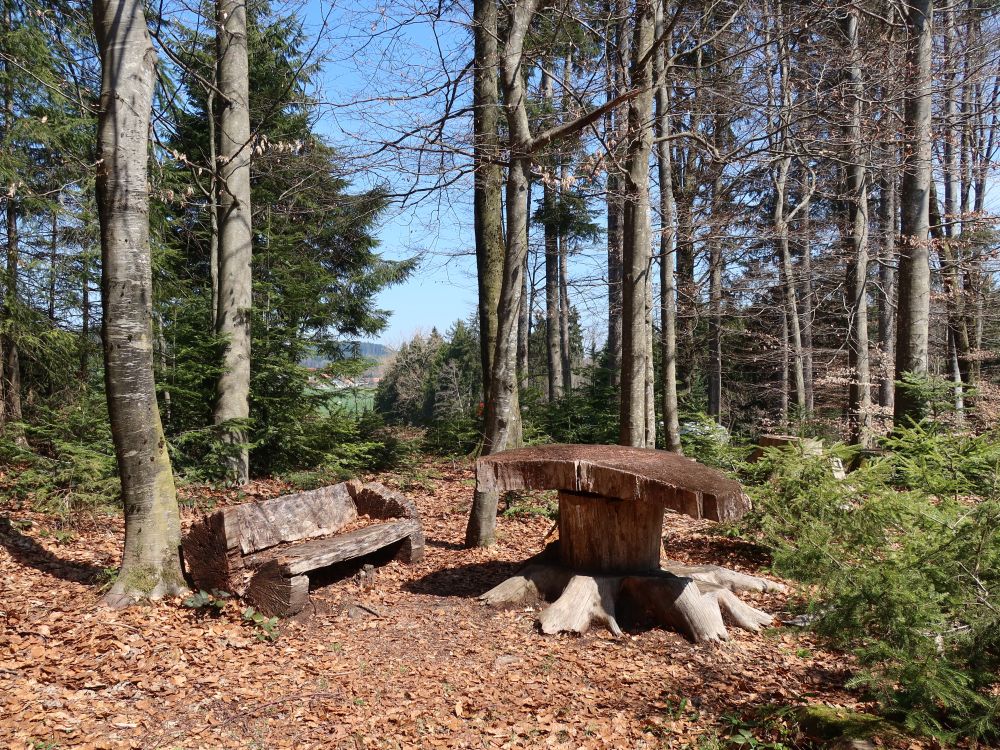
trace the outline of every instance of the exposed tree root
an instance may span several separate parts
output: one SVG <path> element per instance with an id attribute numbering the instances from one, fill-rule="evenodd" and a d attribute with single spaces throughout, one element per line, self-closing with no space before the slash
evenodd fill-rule
<path id="1" fill-rule="evenodd" d="M 671 560 L 665 560 L 661 567 L 665 570 L 681 577 L 686 577 L 724 587 L 732 592 L 748 591 L 763 592 L 784 592 L 786 587 L 779 583 L 763 578 L 749 575 L 715 565 L 687 565 Z"/>
<path id="2" fill-rule="evenodd" d="M 547 634 L 567 632 L 585 633 L 595 621 L 604 625 L 616 636 L 621 636 L 622 632 L 615 618 L 615 604 L 621 585 L 621 577 L 594 577 L 574 574 L 557 600 L 539 614 L 539 621 L 542 631 Z"/>
<path id="3" fill-rule="evenodd" d="M 726 624 L 755 632 L 772 622 L 771 616 L 741 601 L 733 591 L 774 591 L 784 589 L 779 584 L 714 566 L 685 566 L 669 563 L 669 569 L 640 574 L 596 576 L 583 575 L 558 565 L 533 562 L 479 598 L 487 604 L 512 604 L 534 598 L 542 599 L 553 603 L 539 614 L 539 623 L 543 632 L 550 634 L 565 632 L 585 633 L 595 623 L 603 625 L 617 636 L 622 634 L 615 615 L 619 608 L 650 612 L 657 621 L 698 642 L 728 640 Z"/>

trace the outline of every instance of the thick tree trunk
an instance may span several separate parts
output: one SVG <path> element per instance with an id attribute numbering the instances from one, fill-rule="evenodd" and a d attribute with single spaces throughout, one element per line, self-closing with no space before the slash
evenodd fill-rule
<path id="1" fill-rule="evenodd" d="M 233 446 L 227 460 L 227 474 L 231 481 L 241 484 L 248 480 L 249 470 L 245 423 L 249 416 L 252 283 L 251 271 L 252 251 L 250 159 L 252 149 L 249 114 L 249 71 L 247 41 L 247 17 L 245 0 L 217 0 L 218 89 L 223 99 L 219 120 L 219 170 L 218 181 L 219 247 L 219 306 L 217 314 L 217 332 L 226 337 L 223 371 L 218 380 L 214 422 L 225 430 L 226 438 Z"/>
<path id="2" fill-rule="evenodd" d="M 863 90 L 859 57 L 858 24 L 857 11 L 850 10 L 840 21 L 848 63 L 844 78 L 848 94 L 849 108 L 847 122 L 844 128 L 846 146 L 844 173 L 845 177 L 844 202 L 846 208 L 844 244 L 848 259 L 846 286 L 849 322 L 848 343 L 849 367 L 849 391 L 848 406 L 849 438 L 852 442 L 868 448 L 872 438 L 872 411 L 868 341 L 867 275 L 868 265 L 868 228 L 869 218 L 866 168 L 863 155 L 864 147 L 861 130 L 861 109 Z"/>
<path id="3" fill-rule="evenodd" d="M 649 161 L 652 144 L 652 58 L 646 54 L 653 42 L 653 0 L 639 0 L 635 12 L 633 49 L 636 61 L 631 68 L 631 87 L 641 92 L 629 101 L 627 144 L 623 258 L 623 328 L 619 443 L 643 448 L 647 446 L 646 412 L 647 344 L 648 339 L 646 310 L 650 267 L 650 246 Z"/>
<path id="4" fill-rule="evenodd" d="M 933 0 L 904 0 L 903 5 L 908 36 L 906 57 L 908 74 L 904 102 L 904 151 L 902 183 L 900 197 L 901 228 L 900 234 L 895 376 L 898 381 L 907 373 L 920 377 L 928 374 L 928 348 L 930 313 L 929 214 L 929 195 L 931 179 L 932 58 L 933 50 Z M 925 413 L 927 404 L 913 389 L 901 389 L 895 394 L 894 419 L 897 425 L 919 420 Z"/>
<path id="5" fill-rule="evenodd" d="M 103 334 L 107 398 L 125 511 L 125 548 L 119 577 L 104 599 L 111 606 L 123 606 L 141 598 L 156 598 L 178 594 L 184 589 L 179 557 L 180 522 L 169 458 L 157 406 L 153 374 L 152 313 L 152 285 L 150 260 L 147 167 L 150 118 L 155 76 L 155 54 L 147 33 L 142 4 L 136 0 L 95 0 L 94 21 L 102 68 L 102 85 L 98 126 L 97 194 L 101 229 L 102 263 Z"/>
<path id="6" fill-rule="evenodd" d="M 486 406 L 484 451 L 492 454 L 521 444 L 521 426 L 516 368 L 518 313 L 522 298 L 528 243 L 528 193 L 531 162 L 528 150 L 531 141 L 521 60 L 525 35 L 540 0 L 520 0 L 512 10 L 505 50 L 500 62 L 505 112 L 511 140 L 510 161 L 507 172 L 506 195 L 507 230 L 502 281 L 497 314 L 498 323 L 491 378 L 491 397 Z M 497 496 L 494 492 L 478 492 L 474 493 L 465 540 L 467 546 L 489 546 L 495 540 Z"/>
<path id="7" fill-rule="evenodd" d="M 474 213 L 478 290 L 480 349 L 483 384 L 483 408 L 492 401 L 493 359 L 497 343 L 498 320 L 497 315 L 503 275 L 504 251 L 501 190 L 503 180 L 498 132 L 499 106 L 498 82 L 497 7 L 494 0 L 476 0 L 474 7 L 474 33 L 475 56 L 474 81 L 474 156 L 475 166 Z M 487 493 L 474 499 L 474 514 L 469 518 L 467 544 L 474 545 L 491 542 L 498 499 L 497 493 Z M 490 451 L 490 445 L 484 442 L 483 451 Z"/>
<path id="8" fill-rule="evenodd" d="M 656 91 L 656 109 L 657 159 L 661 228 L 659 240 L 660 269 L 661 353 L 662 407 L 664 430 L 664 445 L 667 450 L 681 453 L 677 394 L 676 293 L 674 272 L 675 258 L 674 239 L 675 221 L 670 143 L 667 139 L 671 132 L 668 75 L 664 65 L 667 41 L 663 41 L 655 57 L 657 86 Z M 663 16 L 663 3 L 656 2 L 656 38 L 662 36 Z"/>

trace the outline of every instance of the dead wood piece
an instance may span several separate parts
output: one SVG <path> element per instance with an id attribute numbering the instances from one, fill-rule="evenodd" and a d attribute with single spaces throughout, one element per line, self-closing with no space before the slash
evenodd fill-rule
<path id="1" fill-rule="evenodd" d="M 542 631 L 547 634 L 566 632 L 586 633 L 594 622 L 605 625 L 614 636 L 621 636 L 622 632 L 616 620 L 615 604 L 621 584 L 622 577 L 573 575 L 563 592 L 553 604 L 541 611 L 538 618 Z"/>
<path id="2" fill-rule="evenodd" d="M 528 599 L 536 598 L 551 601 L 558 597 L 572 576 L 572 572 L 559 566 L 540 564 L 529 564 L 516 574 L 480 596 L 480 600 L 489 605 L 515 604 Z"/>
<path id="3" fill-rule="evenodd" d="M 621 635 L 616 613 L 628 610 L 647 611 L 661 624 L 677 631 L 696 642 L 711 642 L 729 640 L 726 624 L 755 632 L 772 622 L 771 616 L 743 602 L 725 586 L 664 571 L 654 571 L 647 574 L 598 576 L 581 575 L 561 565 L 532 563 L 481 596 L 480 600 L 491 605 L 516 604 L 529 599 L 541 599 L 554 602 L 539 613 L 538 621 L 545 634 L 564 632 L 586 633 L 594 623 L 603 624 L 615 635 Z"/>
<path id="4" fill-rule="evenodd" d="M 510 450 L 484 456 L 477 460 L 477 489 L 482 492 L 499 492 L 524 489 L 551 489 L 582 493 L 634 502 L 647 502 L 696 517 L 720 521 L 738 518 L 750 509 L 750 501 L 739 484 L 722 473 L 688 458 L 666 451 L 607 445 L 545 445 Z"/>
<path id="5" fill-rule="evenodd" d="M 392 490 L 379 483 L 367 483 L 360 487 L 355 484 L 352 488 L 354 500 L 358 513 L 377 519 L 410 518 L 418 518 L 418 513 L 414 502 L 397 491 Z"/>
<path id="6" fill-rule="evenodd" d="M 648 609 L 660 624 L 670 627 L 697 642 L 710 642 L 728 640 L 728 635 L 717 599 L 703 596 L 699 584 L 692 579 L 674 576 L 668 573 L 663 575 L 629 576 L 622 582 L 622 591 L 633 605 Z"/>
<path id="7" fill-rule="evenodd" d="M 215 513 L 195 522 L 181 543 L 184 561 L 195 587 L 209 592 L 215 590 L 234 593 L 236 588 L 232 574 L 232 566 L 227 545 L 225 530 L 224 517 L 222 513 Z"/>
<path id="8" fill-rule="evenodd" d="M 231 508 L 225 512 L 238 512 L 240 550 L 245 556 L 280 544 L 332 534 L 349 524 L 357 518 L 357 511 L 346 484 L 342 483 L 306 492 L 288 495 L 257 503 L 249 503 Z"/>
<path id="9" fill-rule="evenodd" d="M 272 561 L 258 568 L 242 597 L 259 612 L 269 616 L 287 617 L 300 612 L 309 601 L 309 584 L 308 577 L 304 575 L 288 576 L 280 568 L 276 561 Z"/>
<path id="10" fill-rule="evenodd" d="M 276 562 L 283 574 L 290 576 L 299 575 L 343 561 L 357 558 L 377 551 L 402 540 L 419 531 L 419 523 L 409 518 L 397 521 L 369 526 L 341 535 L 304 542 L 273 552 L 265 552 L 247 559 L 247 565 L 260 566 L 267 559 Z"/>
<path id="11" fill-rule="evenodd" d="M 752 591 L 768 593 L 775 592 L 783 592 L 787 589 L 783 584 L 759 577 L 753 576 L 729 569 L 714 565 L 687 565 L 671 560 L 665 560 L 662 569 L 681 577 L 687 577 L 721 586 L 733 592 Z"/>
<path id="12" fill-rule="evenodd" d="M 737 627 L 753 632 L 759 632 L 761 627 L 770 625 L 773 619 L 770 615 L 743 602 L 732 591 L 725 587 L 710 583 L 698 581 L 697 586 L 703 598 L 714 600 L 725 622 Z"/>

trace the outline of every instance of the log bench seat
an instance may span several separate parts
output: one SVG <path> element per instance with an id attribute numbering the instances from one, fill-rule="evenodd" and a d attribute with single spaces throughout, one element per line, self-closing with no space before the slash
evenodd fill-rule
<path id="1" fill-rule="evenodd" d="M 186 567 L 196 587 L 208 591 L 222 591 L 242 598 L 266 615 L 289 616 L 301 611 L 309 601 L 309 573 L 385 550 L 403 562 L 415 562 L 423 556 L 424 538 L 417 510 L 410 499 L 377 483 L 365 484 L 353 481 L 264 501 L 230 507 L 205 516 L 194 524 L 182 543 Z M 359 514 L 377 522 L 347 532 L 339 533 L 359 520 Z"/>

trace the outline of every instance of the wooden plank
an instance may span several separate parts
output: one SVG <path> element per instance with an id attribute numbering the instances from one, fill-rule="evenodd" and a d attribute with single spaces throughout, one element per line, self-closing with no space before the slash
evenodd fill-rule
<path id="1" fill-rule="evenodd" d="M 246 555 L 273 547 L 279 544 L 333 534 L 357 518 L 357 511 L 345 482 L 311 491 L 289 495 L 261 502 L 242 505 L 234 509 L 239 511 L 239 544 L 241 552 Z M 230 532 L 227 524 L 227 537 Z"/>
<path id="2" fill-rule="evenodd" d="M 477 460 L 477 490 L 500 492 L 523 489 L 551 489 L 585 493 L 632 502 L 652 503 L 699 518 L 704 517 L 720 520 L 739 518 L 750 509 L 750 502 L 739 483 L 721 472 L 690 459 L 666 451 L 609 445 L 561 445 L 555 444 L 514 449 L 481 457 Z"/>
<path id="3" fill-rule="evenodd" d="M 319 539 L 294 545 L 281 551 L 272 558 L 285 576 L 292 576 L 301 574 L 347 560 L 354 559 L 379 550 L 421 531 L 418 520 L 404 519 L 398 521 L 373 525 L 327 539 Z"/>

